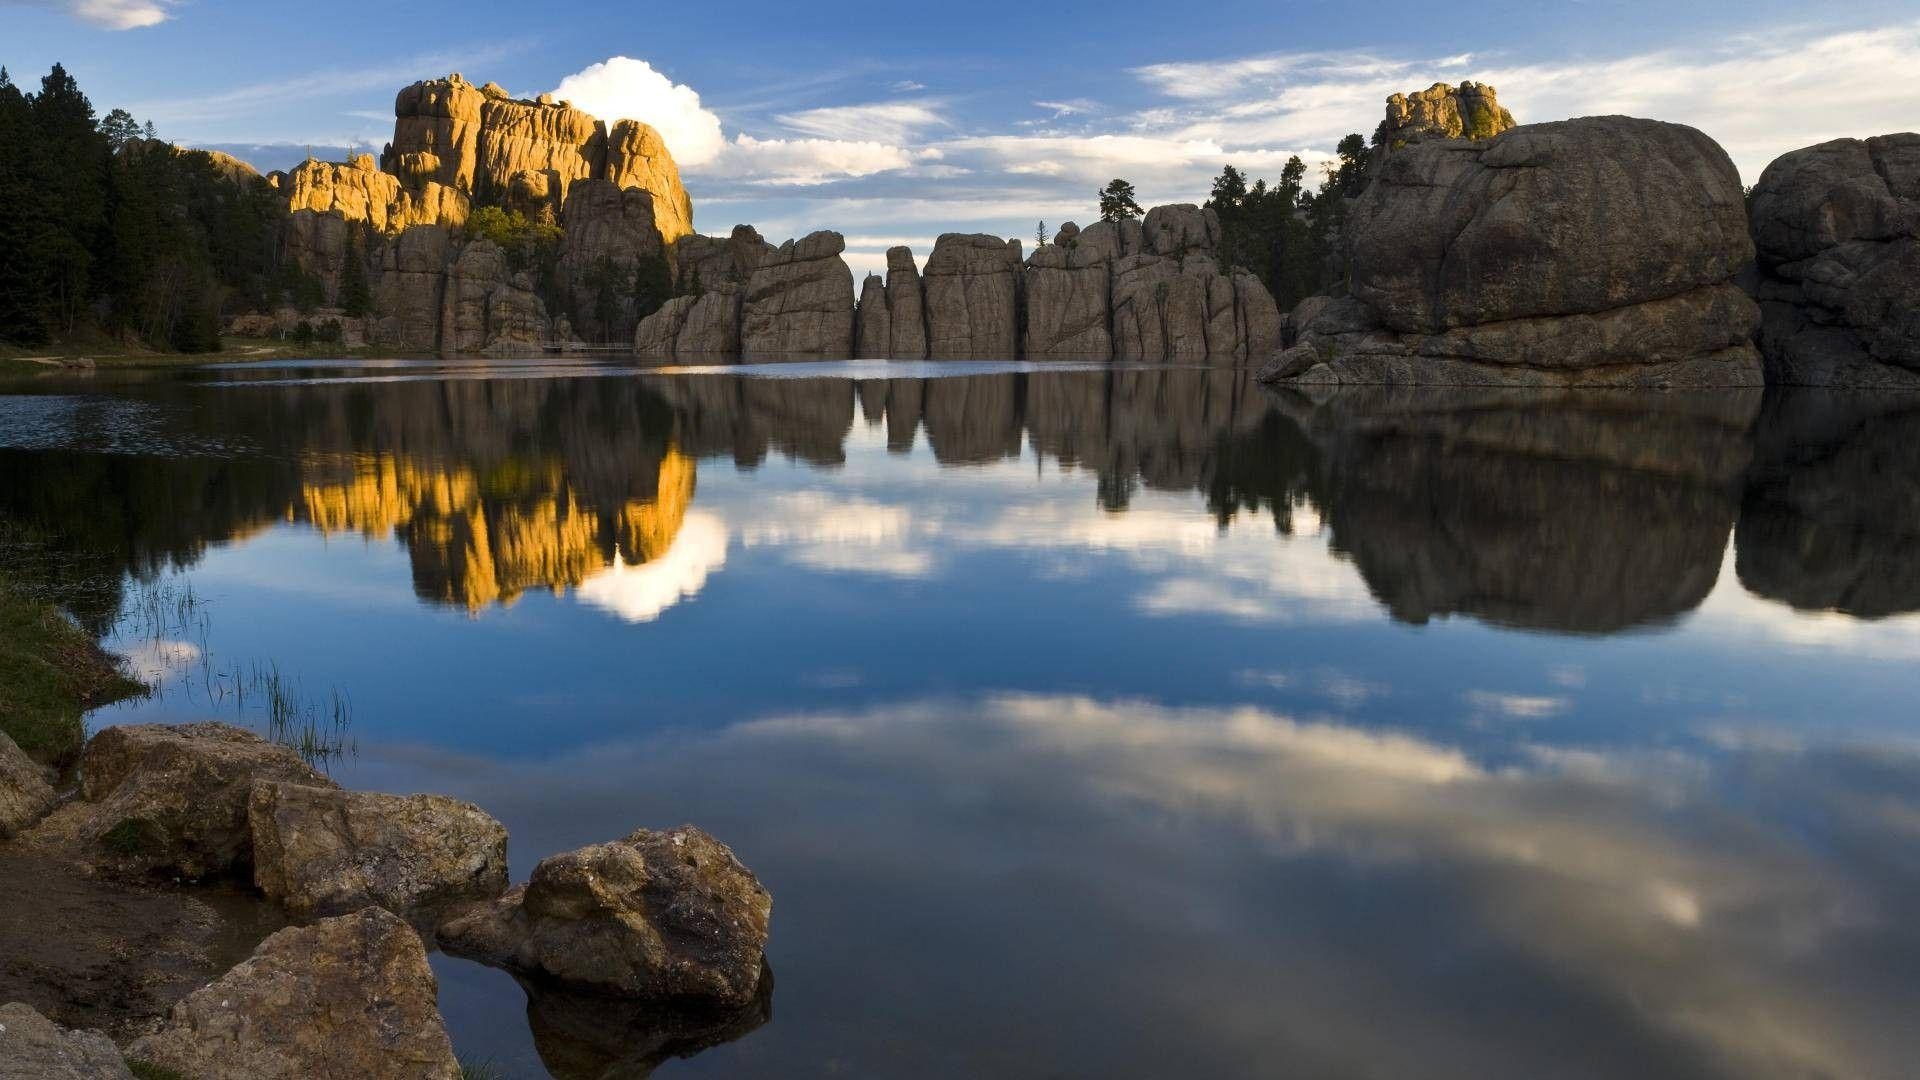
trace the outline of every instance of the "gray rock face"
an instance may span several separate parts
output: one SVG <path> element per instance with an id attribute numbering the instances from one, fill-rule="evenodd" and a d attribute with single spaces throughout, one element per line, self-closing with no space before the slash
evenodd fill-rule
<path id="1" fill-rule="evenodd" d="M 928 356 L 933 359 L 1015 359 L 1018 347 L 1018 299 L 1021 271 L 1020 244 L 984 234 L 945 234 L 939 237 L 926 265 L 924 286 L 928 334 Z"/>
<path id="2" fill-rule="evenodd" d="M 1022 345 L 1025 357 L 1032 359 L 1076 359 L 1107 360 L 1113 358 L 1109 302 L 1111 267 L 1107 261 L 1084 262 L 1078 249 L 1058 242 L 1036 250 L 1026 263 L 1024 288 L 1027 314 Z"/>
<path id="3" fill-rule="evenodd" d="M 1488 141 L 1428 140 L 1386 156 L 1354 211 L 1347 234 L 1353 304 L 1323 309 L 1262 377 L 1324 383 L 1409 383 L 1572 386 L 1742 386 L 1760 383 L 1758 356 L 1750 342 L 1759 311 L 1731 281 L 1752 258 L 1737 171 L 1717 144 L 1689 127 L 1623 117 L 1593 117 L 1512 129 Z"/>
<path id="4" fill-rule="evenodd" d="M 436 795 L 400 796 L 368 792 L 353 792 L 281 782 L 258 782 L 252 787 L 248 818 L 253 841 L 255 885 L 297 920 L 339 914 L 374 905 L 407 919 L 431 913 L 452 901 L 495 898 L 507 888 L 507 832 L 499 822 L 471 803 Z"/>
<path id="5" fill-rule="evenodd" d="M 503 250 L 490 240 L 478 240 L 465 245 L 448 271 L 440 334 L 441 350 L 451 353 L 520 353 L 547 340 L 549 332 L 547 313 L 528 272 L 513 272 Z"/>
<path id="6" fill-rule="evenodd" d="M 436 1003 L 437 984 L 418 936 L 399 918 L 376 907 L 279 932 L 263 941 L 251 957 L 218 980 L 175 1005 L 161 1030 L 130 1045 L 128 1055 L 203 1080 L 456 1080 L 461 1074 Z"/>
<path id="7" fill-rule="evenodd" d="M 863 281 L 857 314 L 857 337 L 855 357 L 861 359 L 884 359 L 890 355 L 892 336 L 891 314 L 887 302 L 885 280 L 877 274 L 869 274 Z"/>
<path id="8" fill-rule="evenodd" d="M 437 349 L 446 281 L 445 269 L 451 244 L 450 234 L 444 226 L 432 225 L 409 229 L 380 249 L 380 271 L 373 283 L 375 316 L 368 320 L 367 338 L 371 343 L 404 349 L 427 351 Z"/>
<path id="9" fill-rule="evenodd" d="M 115 871 L 156 873 L 191 880 L 249 869 L 252 861 L 252 836 L 248 821 L 248 798 L 255 780 L 286 781 L 324 788 L 336 786 L 293 753 L 246 730 L 219 723 L 207 722 L 177 726 L 135 725 L 105 728 L 89 741 L 82 760 L 82 797 L 60 808 L 22 836 L 32 845 L 81 855 Z"/>
<path id="10" fill-rule="evenodd" d="M 56 804 L 56 795 L 40 767 L 5 734 L 0 732 L 0 840 L 7 839 L 44 817 Z"/>
<path id="11" fill-rule="evenodd" d="M 886 290 L 890 329 L 889 357 L 902 360 L 925 360 L 928 356 L 927 326 L 923 285 L 910 248 L 896 245 L 887 251 L 888 266 Z"/>
<path id="12" fill-rule="evenodd" d="M 26 1004 L 12 1003 L 0 1007 L 0 1080 L 132 1080 L 132 1074 L 114 1043 L 101 1032 L 62 1029 Z"/>
<path id="13" fill-rule="evenodd" d="M 772 898 L 726 846 L 695 827 L 683 826 L 662 832 L 639 830 L 622 840 L 590 846 L 542 859 L 526 885 L 517 887 L 495 903 L 445 923 L 440 930 L 440 941 L 447 950 L 583 990 L 625 997 L 673 999 L 739 1006 L 754 1000 L 762 972 Z"/>
<path id="14" fill-rule="evenodd" d="M 1757 292 L 1764 314 L 1761 337 L 1769 382 L 1793 385 L 1893 388 L 1920 388 L 1920 135 L 1906 133 L 1861 140 L 1842 139 L 1791 152 L 1769 165 L 1752 191 L 1752 226 L 1760 270 Z"/>
<path id="15" fill-rule="evenodd" d="M 561 284 L 572 296 L 576 312 L 591 318 L 597 306 L 597 278 L 610 273 L 614 280 L 615 313 L 610 325 L 586 328 L 603 340 L 624 340 L 634 333 L 632 285 L 640 261 L 660 257 L 665 249 L 655 222 L 654 195 L 639 187 L 622 188 L 607 180 L 585 179 L 574 182 L 568 190 L 563 217 L 564 241 L 556 264 Z"/>
<path id="16" fill-rule="evenodd" d="M 1154 207 L 1146 213 L 1142 227 L 1145 249 L 1148 253 L 1166 256 L 1180 256 L 1192 253 L 1212 255 L 1217 252 L 1221 238 L 1221 227 L 1215 211 L 1190 204 L 1175 204 Z"/>
<path id="17" fill-rule="evenodd" d="M 749 276 L 742 308 L 740 337 L 742 354 L 750 358 L 815 357 L 847 358 L 851 355 L 853 343 L 854 299 L 851 273 L 841 255 L 845 247 L 842 235 L 822 230 L 785 244 L 754 269 Z"/>

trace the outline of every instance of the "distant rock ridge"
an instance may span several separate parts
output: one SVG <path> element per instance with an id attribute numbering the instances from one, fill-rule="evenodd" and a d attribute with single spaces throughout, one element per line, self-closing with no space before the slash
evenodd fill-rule
<path id="1" fill-rule="evenodd" d="M 1281 319 L 1273 299 L 1255 275 L 1219 266 L 1220 225 L 1213 210 L 1182 204 L 1154 208 L 1141 220 L 1101 221 L 1083 230 L 1071 222 L 1023 261 L 1020 242 L 986 234 L 940 235 L 922 269 L 906 246 L 889 248 L 887 275 L 868 275 L 856 300 L 839 233 L 816 233 L 775 250 L 744 225 L 729 239 L 691 235 L 675 244 L 675 264 L 698 276 L 702 296 L 674 300 L 636 327 L 635 350 L 646 358 L 740 357 L 745 358 L 1037 359 L 1156 362 L 1251 362 L 1265 359 L 1279 346 Z M 726 316 L 737 298 L 735 322 Z"/>

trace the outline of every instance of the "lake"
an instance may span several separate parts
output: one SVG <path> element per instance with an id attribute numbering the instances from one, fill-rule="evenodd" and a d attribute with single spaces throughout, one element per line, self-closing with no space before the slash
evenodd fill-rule
<path id="1" fill-rule="evenodd" d="M 44 585 L 158 687 L 153 697 L 95 712 L 93 724 L 220 718 L 262 724 L 256 674 L 275 672 L 307 715 L 349 714 L 332 775 L 352 787 L 444 793 L 475 801 L 507 825 L 516 881 L 543 856 L 645 827 L 696 823 L 730 845 L 773 894 L 770 1003 L 745 1023 L 689 1033 L 646 1016 L 580 1015 L 492 970 L 436 954 L 442 1007 L 458 1052 L 515 1076 L 584 1075 L 621 1058 L 670 1076 L 1899 1076 L 1920 1058 L 1920 619 L 1920 398 L 1808 393 L 1276 392 L 1228 369 L 865 362 L 651 370 L 566 360 L 220 365 L 177 373 L 43 378 L 0 385 L 0 518 L 46 550 Z"/>

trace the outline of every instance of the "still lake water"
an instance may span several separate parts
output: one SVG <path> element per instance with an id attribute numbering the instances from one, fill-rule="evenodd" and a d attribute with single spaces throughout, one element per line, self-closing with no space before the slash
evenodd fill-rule
<path id="1" fill-rule="evenodd" d="M 350 699 L 355 753 L 332 768 L 350 786 L 467 797 L 506 823 L 516 880 L 545 855 L 646 827 L 695 822 L 731 845 L 774 894 L 771 1019 L 659 1071 L 662 1076 L 1905 1076 L 1920 1048 L 1920 399 L 1835 395 L 1272 393 L 1235 370 L 866 363 L 652 371 L 586 363 L 391 363 L 220 366 L 170 376 L 32 380 L 0 388 L 0 516 L 66 553 L 76 613 L 101 630 L 130 608 L 110 640 L 162 686 L 155 698 L 95 713 L 95 723 L 257 716 L 218 689 L 222 675 L 274 664 L 314 702 Z M 496 971 L 436 956 L 444 1014 L 460 1054 L 531 1078 L 693 1050 L 632 1017 L 565 1016 Z M 189 584 L 199 603 L 185 619 L 165 616 Z"/>

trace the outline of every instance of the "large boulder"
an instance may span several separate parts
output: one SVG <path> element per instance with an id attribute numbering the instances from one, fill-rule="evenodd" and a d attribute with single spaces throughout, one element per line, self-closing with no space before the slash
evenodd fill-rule
<path id="1" fill-rule="evenodd" d="M 652 196 L 653 222 L 662 240 L 668 244 L 693 232 L 693 209 L 676 164 L 659 132 L 646 123 L 622 118 L 614 123 L 608 134 L 605 179 L 618 188 L 643 190 Z"/>
<path id="2" fill-rule="evenodd" d="M 1022 263 L 1019 243 L 984 234 L 945 234 L 939 237 L 925 267 L 924 286 L 929 358 L 1015 360 L 1018 347 L 1018 297 Z"/>
<path id="3" fill-rule="evenodd" d="M 133 1080 L 133 1075 L 115 1044 L 101 1032 L 63 1029 L 23 1003 L 10 1003 L 0 1007 L 0 1080 Z"/>
<path id="4" fill-rule="evenodd" d="M 695 827 L 683 826 L 665 831 L 638 830 L 622 840 L 590 846 L 543 859 L 527 882 L 494 903 L 442 924 L 440 943 L 450 951 L 578 989 L 625 997 L 743 1006 L 755 998 L 761 976 L 772 898 L 728 847 Z"/>
<path id="5" fill-rule="evenodd" d="M 1840 139 L 1788 153 L 1768 166 L 1753 189 L 1750 212 L 1760 271 L 1757 293 L 1764 315 L 1761 338 L 1769 382 L 1793 385 L 1892 388 L 1920 388 L 1920 134 L 1902 133 L 1867 139 Z"/>
<path id="6" fill-rule="evenodd" d="M 117 872 L 162 874 L 188 880 L 246 871 L 252 866 L 252 834 L 248 819 L 249 795 L 255 781 L 287 781 L 323 788 L 336 786 L 293 752 L 244 729 L 213 721 L 176 726 L 151 724 L 108 727 L 90 739 L 81 762 L 82 797 L 63 806 L 22 836 L 33 846 L 76 854 Z"/>
<path id="7" fill-rule="evenodd" d="M 403 920 L 377 907 L 278 932 L 261 943 L 252 956 L 217 981 L 174 1005 L 160 1031 L 133 1042 L 127 1056 L 203 1080 L 456 1080 L 461 1074 L 436 1003 L 437 985 L 419 937 Z"/>
<path id="8" fill-rule="evenodd" d="M 0 840 L 7 839 L 43 818 L 56 804 L 56 794 L 47 781 L 44 771 L 6 733 L 0 732 Z"/>
<path id="9" fill-rule="evenodd" d="M 1431 383 L 1570 386 L 1740 386 L 1760 383 L 1759 358 L 1750 341 L 1759 312 L 1732 280 L 1753 259 L 1738 174 L 1722 149 L 1694 128 L 1614 115 L 1519 127 L 1485 141 L 1428 140 L 1385 156 L 1353 210 L 1347 234 L 1351 294 L 1357 306 L 1328 307 L 1263 377 L 1325 383 Z"/>
<path id="10" fill-rule="evenodd" d="M 507 887 L 506 829 L 475 805 L 436 794 L 404 796 L 266 781 L 254 784 L 249 803 L 254 883 L 271 899 L 279 902 L 296 920 L 345 913 L 373 904 L 408 919 L 429 916 L 453 901 L 497 898 Z"/>
<path id="11" fill-rule="evenodd" d="M 743 303 L 740 336 L 742 353 L 750 358 L 824 357 L 845 359 L 851 355 L 853 344 L 854 300 L 851 273 L 841 255 L 845 248 L 844 238 L 837 232 L 819 231 L 797 241 L 789 241 L 750 272 Z"/>

